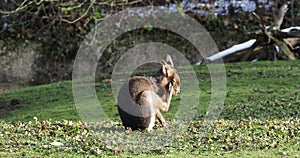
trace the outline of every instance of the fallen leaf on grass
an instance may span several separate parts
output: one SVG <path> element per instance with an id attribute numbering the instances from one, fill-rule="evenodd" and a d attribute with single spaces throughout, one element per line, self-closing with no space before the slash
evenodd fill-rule
<path id="1" fill-rule="evenodd" d="M 63 143 L 59 142 L 53 142 L 51 143 L 50 144 L 50 145 L 57 146 L 63 146 Z"/>

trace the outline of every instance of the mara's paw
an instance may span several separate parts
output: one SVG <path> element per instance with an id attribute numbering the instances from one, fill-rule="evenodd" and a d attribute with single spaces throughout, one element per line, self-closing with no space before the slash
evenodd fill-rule
<path id="1" fill-rule="evenodd" d="M 164 112 L 167 112 L 169 108 L 167 103 L 164 102 L 162 108 L 160 109 Z"/>
<path id="2" fill-rule="evenodd" d="M 169 125 L 164 121 L 165 122 L 161 122 L 162 126 L 164 127 L 168 127 Z"/>

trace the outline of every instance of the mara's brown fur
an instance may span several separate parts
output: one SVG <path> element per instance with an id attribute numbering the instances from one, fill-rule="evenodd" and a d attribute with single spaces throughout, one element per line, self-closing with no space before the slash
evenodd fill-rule
<path id="1" fill-rule="evenodd" d="M 142 129 L 140 130 L 148 129 L 148 131 L 152 130 L 155 122 L 155 117 L 157 117 L 163 126 L 168 126 L 165 120 L 160 112 L 160 109 L 165 112 L 167 112 L 169 108 L 172 96 L 173 95 L 177 95 L 180 91 L 180 80 L 179 76 L 177 72 L 174 68 L 173 62 L 169 54 L 166 61 L 162 60 L 161 62 L 162 68 L 154 74 L 150 76 L 146 77 L 142 76 L 136 76 L 129 79 L 129 81 L 124 84 L 121 89 L 118 96 L 118 109 L 122 122 L 126 129 L 130 128 L 133 130 Z M 166 99 L 166 102 L 162 101 Z"/>

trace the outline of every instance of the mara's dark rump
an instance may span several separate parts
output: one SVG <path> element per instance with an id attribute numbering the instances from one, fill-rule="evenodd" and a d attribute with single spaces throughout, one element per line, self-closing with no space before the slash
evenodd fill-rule
<path id="1" fill-rule="evenodd" d="M 143 130 L 149 127 L 151 115 L 151 110 L 149 104 L 149 103 L 144 102 L 144 100 L 140 98 L 143 97 L 143 92 L 148 90 L 152 90 L 150 81 L 145 77 L 133 77 L 135 78 L 131 78 L 127 83 L 126 81 L 120 90 L 120 92 L 118 98 L 118 109 L 122 122 L 126 129 L 127 128 L 131 128 L 132 130 L 136 130 L 140 129 Z M 140 86 L 141 84 L 146 86 Z M 147 117 L 142 117 L 145 116 Z"/>
<path id="2" fill-rule="evenodd" d="M 118 109 L 123 125 L 126 129 L 131 128 L 132 130 L 136 130 L 141 129 L 139 130 L 144 130 L 149 127 L 150 122 L 150 118 L 152 117 L 148 116 L 150 117 L 139 117 L 129 114 L 123 110 L 118 105 Z"/>

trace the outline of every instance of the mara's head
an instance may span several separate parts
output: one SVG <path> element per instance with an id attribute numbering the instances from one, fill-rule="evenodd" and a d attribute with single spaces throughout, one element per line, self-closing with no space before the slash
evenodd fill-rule
<path id="1" fill-rule="evenodd" d="M 161 59 L 162 70 L 163 78 L 161 82 L 164 82 L 164 84 L 167 88 L 168 87 L 170 83 L 173 88 L 172 94 L 175 95 L 179 94 L 180 92 L 180 78 L 178 74 L 176 68 L 175 70 L 174 65 L 170 55 L 167 55 L 167 57 L 166 61 L 162 60 Z"/>

